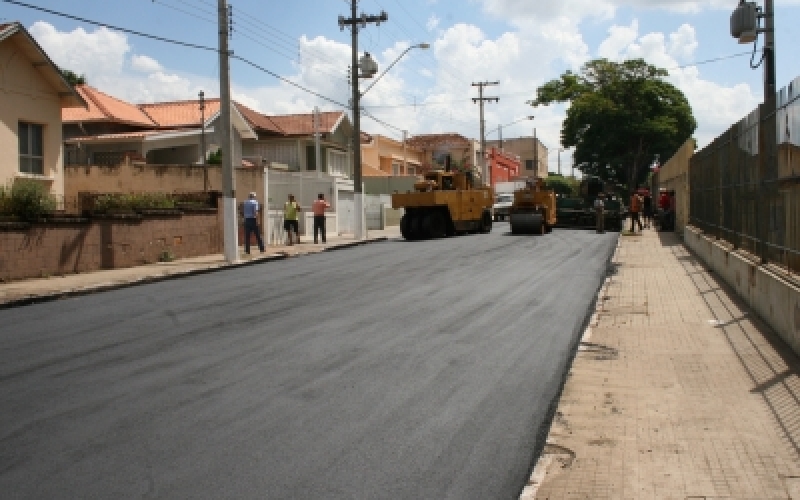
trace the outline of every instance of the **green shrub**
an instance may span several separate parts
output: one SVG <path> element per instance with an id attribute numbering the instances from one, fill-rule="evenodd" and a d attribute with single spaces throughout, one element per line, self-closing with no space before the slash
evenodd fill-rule
<path id="1" fill-rule="evenodd" d="M 6 187 L 0 185 L 0 216 L 5 216 L 12 215 L 11 195 L 10 190 Z"/>
<path id="2" fill-rule="evenodd" d="M 218 165 L 222 163 L 222 153 L 221 149 L 218 149 L 217 152 L 213 152 L 208 155 L 208 158 L 207 163 L 213 165 Z"/>
<path id="3" fill-rule="evenodd" d="M 133 211 L 145 209 L 169 209 L 175 207 L 175 203 L 171 195 L 164 193 L 144 193 L 140 194 L 107 194 L 99 196 L 95 199 L 94 210 L 98 212 L 121 211 Z"/>
<path id="4" fill-rule="evenodd" d="M 56 207 L 56 200 L 49 192 L 45 185 L 37 181 L 26 179 L 18 179 L 12 184 L 10 200 L 11 213 L 26 221 L 35 221 L 45 215 L 53 212 Z"/>

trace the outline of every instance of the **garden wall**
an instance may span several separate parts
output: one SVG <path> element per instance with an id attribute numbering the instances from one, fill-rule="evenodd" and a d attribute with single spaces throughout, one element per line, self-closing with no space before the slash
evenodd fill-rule
<path id="1" fill-rule="evenodd" d="M 215 208 L 192 212 L 152 215 L 135 215 L 64 219 L 35 223 L 0 223 L 0 280 L 5 281 L 54 276 L 106 269 L 124 268 L 176 258 L 183 258 L 222 253 L 223 247 L 221 212 Z"/>

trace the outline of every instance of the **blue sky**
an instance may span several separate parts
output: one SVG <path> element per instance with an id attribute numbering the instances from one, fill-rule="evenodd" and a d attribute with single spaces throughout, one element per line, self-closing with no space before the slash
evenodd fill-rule
<path id="1" fill-rule="evenodd" d="M 364 98 L 367 113 L 381 121 L 364 118 L 362 127 L 366 131 L 398 138 L 405 129 L 410 135 L 453 131 L 476 139 L 479 135 L 478 107 L 470 100 L 478 94 L 471 82 L 498 80 L 500 85 L 488 88 L 486 94 L 501 97 L 499 102 L 486 105 L 487 131 L 534 114 L 534 122 L 524 120 L 503 129 L 503 137 L 530 136 L 535 125 L 538 137 L 552 150 L 550 161 L 552 171 L 565 109 L 561 106 L 534 109 L 524 103 L 533 96 L 537 86 L 597 56 L 618 59 L 637 56 L 670 70 L 670 81 L 686 93 L 700 125 L 696 135 L 702 146 L 754 108 L 762 98 L 762 69 L 750 70 L 748 55 L 700 65 L 701 61 L 752 51 L 752 45 L 739 45 L 729 34 L 729 16 L 739 0 L 359 0 L 359 10 L 371 14 L 387 11 L 389 22 L 362 30 L 359 49 L 369 51 L 384 69 L 409 45 L 427 41 L 431 50 L 412 49 Z M 21 21 L 59 65 L 87 75 L 90 84 L 111 95 L 134 102 L 192 99 L 201 88 L 208 96 L 218 96 L 218 59 L 214 52 L 191 49 L 100 28 L 93 25 L 0 1 L 0 22 Z M 295 0 L 281 3 L 258 0 L 236 0 L 233 5 L 234 34 L 230 45 L 235 54 L 336 102 L 347 104 L 350 32 L 338 29 L 337 16 L 350 13 L 348 0 Z M 32 5 L 134 30 L 204 46 L 217 47 L 216 0 L 26 0 Z M 234 98 L 265 113 L 308 113 L 316 104 L 325 109 L 343 108 L 235 60 L 231 72 Z M 792 26 L 800 17 L 800 0 L 776 0 L 777 81 L 780 88 L 800 74 L 800 66 L 789 48 L 800 46 L 800 36 Z"/>

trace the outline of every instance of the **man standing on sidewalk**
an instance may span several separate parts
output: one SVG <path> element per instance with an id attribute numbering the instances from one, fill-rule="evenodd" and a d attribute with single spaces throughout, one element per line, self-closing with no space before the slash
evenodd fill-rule
<path id="1" fill-rule="evenodd" d="M 326 209 L 330 208 L 330 204 L 324 199 L 324 193 L 318 193 L 318 199 L 313 202 L 312 206 L 314 230 L 314 243 L 318 244 L 318 232 L 321 233 L 321 239 L 323 244 L 326 243 L 326 227 L 325 229 L 326 222 L 325 213 Z"/>
<path id="2" fill-rule="evenodd" d="M 257 217 L 260 210 L 259 202 L 256 199 L 256 192 L 250 192 L 248 200 L 243 202 L 242 210 L 244 219 L 245 254 L 250 254 L 250 247 L 251 233 L 255 233 L 256 239 L 261 253 L 264 253 L 265 249 L 258 225 Z"/>
<path id="3" fill-rule="evenodd" d="M 292 246 L 292 231 L 295 234 L 297 243 L 298 245 L 300 243 L 299 236 L 299 227 L 298 214 L 301 210 L 293 195 L 289 193 L 288 200 L 284 206 L 284 229 L 286 230 L 288 239 L 288 245 Z"/>

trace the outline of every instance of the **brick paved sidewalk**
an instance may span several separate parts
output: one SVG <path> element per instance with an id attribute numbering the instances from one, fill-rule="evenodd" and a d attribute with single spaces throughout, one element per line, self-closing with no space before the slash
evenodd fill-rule
<path id="1" fill-rule="evenodd" d="M 610 274 L 599 297 L 596 314 L 583 339 L 560 400 L 545 450 L 521 499 L 800 499 L 800 365 L 797 357 L 726 288 L 686 250 L 675 235 L 645 230 L 642 235 L 621 237 Z"/>
<path id="2" fill-rule="evenodd" d="M 367 239 L 361 242 L 355 241 L 351 235 L 330 236 L 326 244 L 315 245 L 311 237 L 302 237 L 300 245 L 284 246 L 267 246 L 264 254 L 259 253 L 257 246 L 251 249 L 252 254 L 246 255 L 240 246 L 241 262 L 229 265 L 222 254 L 217 254 L 176 260 L 171 262 L 162 262 L 133 267 L 27 280 L 23 280 L 0 284 L 0 308 L 12 307 L 29 303 L 52 300 L 67 296 L 83 294 L 193 274 L 213 271 L 232 266 L 254 264 L 260 262 L 319 252 L 374 241 L 400 237 L 399 227 L 390 227 L 385 230 L 369 230 Z"/>

